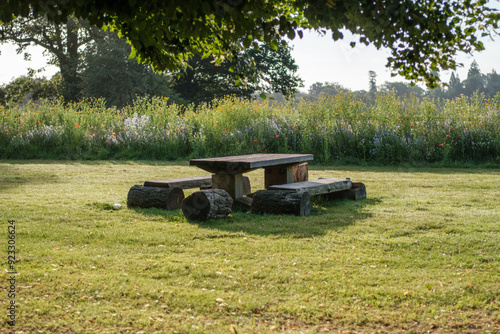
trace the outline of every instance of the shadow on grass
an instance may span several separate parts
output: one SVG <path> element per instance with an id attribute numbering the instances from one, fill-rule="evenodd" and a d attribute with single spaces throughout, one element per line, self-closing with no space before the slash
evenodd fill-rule
<path id="1" fill-rule="evenodd" d="M 235 210 L 228 218 L 201 222 L 188 221 L 188 223 L 193 224 L 201 228 L 219 232 L 224 231 L 230 233 L 241 233 L 249 235 L 270 236 L 294 238 L 307 238 L 324 235 L 329 231 L 339 231 L 360 221 L 368 219 L 373 215 L 366 210 L 367 207 L 375 205 L 383 201 L 379 199 L 366 199 L 358 201 L 343 200 L 335 201 L 322 201 L 318 200 L 314 202 L 310 215 L 301 217 L 290 215 L 264 215 L 256 214 L 243 210 Z M 186 222 L 180 210 L 172 211 L 168 211 L 156 209 L 134 209 L 136 212 L 148 217 L 157 216 L 172 222 Z"/>
<path id="2" fill-rule="evenodd" d="M 37 185 L 49 183 L 58 183 L 60 179 L 59 176 L 53 173 L 49 173 L 37 171 L 21 174 L 15 165 L 0 164 L 0 191 L 14 188 L 26 185 Z"/>

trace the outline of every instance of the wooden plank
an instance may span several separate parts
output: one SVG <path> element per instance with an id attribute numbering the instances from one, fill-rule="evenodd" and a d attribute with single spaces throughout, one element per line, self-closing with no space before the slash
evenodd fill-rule
<path id="1" fill-rule="evenodd" d="M 197 188 L 204 187 L 211 187 L 212 183 L 212 178 L 211 174 L 206 176 L 185 177 L 181 178 L 166 179 L 147 181 L 145 181 L 144 186 L 153 187 L 171 188 L 176 187 L 183 189 Z"/>
<path id="2" fill-rule="evenodd" d="M 225 157 L 198 159 L 190 159 L 190 165 L 196 166 L 207 171 L 214 173 L 223 172 L 232 175 L 243 173 L 259 168 L 281 165 L 292 165 L 314 159 L 312 154 L 248 154 L 250 155 L 231 156 Z"/>
<path id="3" fill-rule="evenodd" d="M 284 190 L 294 192 L 300 192 L 307 191 L 311 196 L 323 194 L 350 189 L 353 185 L 349 179 L 341 179 L 325 178 L 312 181 L 307 181 L 287 184 L 270 186 L 268 190 Z"/>

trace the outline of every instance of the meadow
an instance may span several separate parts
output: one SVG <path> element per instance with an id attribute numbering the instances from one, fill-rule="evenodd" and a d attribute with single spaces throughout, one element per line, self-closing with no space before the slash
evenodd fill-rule
<path id="1" fill-rule="evenodd" d="M 128 188 L 145 180 L 204 174 L 183 162 L 0 160 L 0 194 L 1 248 L 6 249 L 8 242 L 8 219 L 16 220 L 16 325 L 11 327 L 3 309 L 0 321 L 0 333 L 315 333 L 319 332 L 394 333 L 498 333 L 500 329 L 500 182 L 500 170 L 493 168 L 421 168 L 394 166 L 379 167 L 311 165 L 311 177 L 346 177 L 366 183 L 368 199 L 360 201 L 314 202 L 311 215 L 306 217 L 259 215 L 237 210 L 226 219 L 200 223 L 187 222 L 180 210 L 130 209 L 125 204 Z M 0 290 L 2 308 L 7 308 L 7 270 L 2 267 Z M 263 188 L 262 171 L 248 173 L 254 190 Z M 83 116 L 79 121 L 80 128 L 96 126 Z M 122 203 L 123 210 L 110 210 L 113 203 Z M 2 264 L 7 264 L 7 253 L 3 252 Z"/>
<path id="2" fill-rule="evenodd" d="M 120 110 L 105 107 L 105 101 L 97 99 L 85 99 L 77 103 L 65 104 L 58 100 L 33 103 L 17 108 L 0 107 L 0 159 L 24 159 L 101 160 L 105 159 L 132 160 L 142 159 L 168 161 L 204 157 L 266 152 L 273 153 L 313 153 L 316 163 L 339 164 L 408 165 L 439 164 L 443 166 L 500 165 L 500 94 L 494 99 L 486 99 L 481 95 L 445 100 L 420 99 L 413 97 L 397 98 L 393 93 L 379 94 L 373 104 L 360 100 L 349 94 L 325 97 L 315 101 L 300 100 L 282 104 L 234 99 L 230 97 L 197 108 L 172 104 L 165 98 L 140 98 L 132 105 Z"/>

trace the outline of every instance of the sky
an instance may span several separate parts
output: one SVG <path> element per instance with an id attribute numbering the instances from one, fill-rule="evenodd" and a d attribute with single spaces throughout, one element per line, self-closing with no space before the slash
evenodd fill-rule
<path id="1" fill-rule="evenodd" d="M 344 39 L 339 41 L 333 41 L 329 35 L 320 36 L 315 32 L 305 32 L 303 40 L 295 39 L 291 44 L 294 48 L 292 54 L 299 68 L 299 75 L 304 81 L 305 87 L 301 90 L 307 90 L 310 85 L 316 82 L 336 82 L 352 90 L 368 90 L 369 82 L 368 72 L 373 69 L 377 74 L 377 86 L 387 81 L 407 81 L 401 76 L 391 77 L 391 71 L 386 67 L 387 59 L 391 54 L 387 48 L 378 50 L 373 46 L 357 46 L 353 48 L 349 45 L 351 41 L 357 42 L 358 38 L 349 33 L 344 33 Z M 472 62 L 476 60 L 483 74 L 489 73 L 494 69 L 500 73 L 500 34 L 493 39 L 482 39 L 485 46 L 485 50 L 471 54 L 461 54 L 456 59 L 465 65 L 456 71 L 462 81 L 466 79 L 468 70 Z M 448 82 L 452 71 L 444 72 L 440 73 L 441 80 Z"/>
<path id="2" fill-rule="evenodd" d="M 320 36 L 315 32 L 305 31 L 303 39 L 297 38 L 289 43 L 293 48 L 292 54 L 299 68 L 298 74 L 304 81 L 304 87 L 300 90 L 307 91 L 310 85 L 316 82 L 336 82 L 351 90 L 368 90 L 368 72 L 372 70 L 377 73 L 377 86 L 387 81 L 406 81 L 401 76 L 391 77 L 389 69 L 385 67 L 390 52 L 384 49 L 378 50 L 373 46 L 357 46 L 351 49 L 349 42 L 359 40 L 348 33 L 344 33 L 344 39 L 339 41 L 333 41 L 330 36 Z M 24 61 L 23 56 L 16 54 L 14 45 L 5 44 L 0 46 L 0 85 L 10 82 L 13 78 L 27 74 L 29 67 L 39 69 L 46 65 L 47 59 L 42 54 L 42 49 L 34 47 L 30 49 L 32 53 L 32 61 L 28 62 Z M 463 53 L 456 59 L 465 65 L 456 71 L 462 80 L 467 77 L 467 71 L 475 58 L 483 74 L 489 73 L 494 69 L 500 73 L 500 36 L 496 35 L 495 40 L 483 39 L 486 50 L 469 55 Z M 37 76 L 50 77 L 59 70 L 53 66 L 47 66 L 46 70 Z M 439 75 L 443 81 L 448 82 L 451 72 L 443 72 Z"/>

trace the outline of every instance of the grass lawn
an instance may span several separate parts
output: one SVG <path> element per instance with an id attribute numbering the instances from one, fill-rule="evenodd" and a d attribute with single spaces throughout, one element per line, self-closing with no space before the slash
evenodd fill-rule
<path id="1" fill-rule="evenodd" d="M 311 215 L 306 217 L 259 215 L 236 211 L 227 219 L 199 224 L 187 222 L 180 211 L 126 209 L 126 196 L 130 187 L 150 179 L 200 175 L 205 173 L 185 163 L 0 161 L 0 247 L 6 251 L 8 243 L 8 219 L 15 219 L 17 263 L 16 325 L 7 324 L 6 309 L 9 302 L 8 294 L 7 253 L 3 251 L 0 298 L 2 305 L 0 333 L 163 333 L 167 332 L 190 333 L 315 333 L 319 332 L 500 333 L 500 171 L 496 169 L 460 169 L 384 167 L 310 167 L 311 177 L 347 177 L 366 184 L 368 199 L 362 201 L 314 202 Z M 249 173 L 253 190 L 263 188 L 263 170 Z M 125 207 L 118 211 L 108 210 L 113 203 L 120 203 Z"/>

